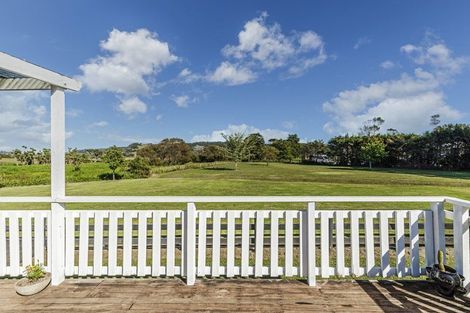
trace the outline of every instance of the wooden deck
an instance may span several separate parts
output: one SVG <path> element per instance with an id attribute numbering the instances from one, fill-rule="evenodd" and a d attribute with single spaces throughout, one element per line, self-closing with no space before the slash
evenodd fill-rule
<path id="1" fill-rule="evenodd" d="M 470 312 L 470 299 L 446 299 L 439 296 L 434 292 L 430 283 L 425 281 L 380 281 L 376 282 L 362 281 L 334 281 L 320 282 L 316 288 L 310 288 L 304 282 L 295 281 L 240 279 L 234 280 L 198 280 L 195 286 L 187 286 L 179 279 L 69 279 L 60 286 L 48 288 L 40 294 L 29 297 L 23 297 L 16 294 L 14 290 L 15 280 L 0 280 L 0 312 L 7 312 L 172 312 L 345 312 Z"/>

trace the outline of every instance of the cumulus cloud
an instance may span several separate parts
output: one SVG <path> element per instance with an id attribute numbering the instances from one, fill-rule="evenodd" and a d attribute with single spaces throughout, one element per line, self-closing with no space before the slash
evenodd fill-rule
<path id="1" fill-rule="evenodd" d="M 290 34 L 283 33 L 280 25 L 276 23 L 272 24 L 267 23 L 267 13 L 263 13 L 258 17 L 253 19 L 245 23 L 243 30 L 238 33 L 238 43 L 234 45 L 227 45 L 222 49 L 222 53 L 227 60 L 223 61 L 215 70 L 207 75 L 207 80 L 218 83 L 223 83 L 229 85 L 237 85 L 249 83 L 255 81 L 259 75 L 258 72 L 264 71 L 269 72 L 276 69 L 284 69 L 283 77 L 296 77 L 301 75 L 309 69 L 326 61 L 327 57 L 322 39 L 318 34 L 311 30 L 303 32 L 294 32 Z"/>
<path id="2" fill-rule="evenodd" d="M 134 32 L 126 32 L 115 29 L 110 32 L 109 37 L 105 40 L 100 42 L 100 47 L 103 51 L 103 55 L 97 57 L 80 66 L 80 70 L 84 73 L 79 78 L 90 91 L 106 91 L 124 94 L 144 94 L 149 92 L 150 88 L 148 80 L 148 76 L 158 73 L 161 69 L 179 59 L 170 52 L 168 43 L 160 41 L 156 34 L 146 29 L 140 29 Z"/>
<path id="3" fill-rule="evenodd" d="M 393 128 L 403 132 L 420 132 L 426 130 L 429 126 L 429 117 L 434 114 L 440 114 L 443 121 L 456 121 L 462 114 L 447 104 L 439 82 L 432 73 L 426 72 L 421 69 L 416 69 L 414 76 L 403 74 L 399 79 L 380 82 L 361 86 L 355 89 L 342 91 L 334 98 L 323 104 L 323 110 L 331 115 L 333 120 L 324 125 L 324 129 L 330 133 L 357 133 L 364 122 L 378 116 L 382 117 L 386 121 L 381 129 Z"/>
<path id="4" fill-rule="evenodd" d="M 411 44 L 407 44 L 401 47 L 399 50 L 408 56 L 417 64 L 421 66 L 429 66 L 438 77 L 439 78 L 445 80 L 456 74 L 458 74 L 469 61 L 469 57 L 455 57 L 450 49 L 442 42 L 433 43 L 427 42 L 423 45 L 419 46 Z"/>
<path id="5" fill-rule="evenodd" d="M 48 94 L 43 92 L 23 92 L 19 93 L 11 92 L 4 92 L 0 94 L 0 110 L 1 114 L 0 125 L 0 144 L 3 150 L 8 150 L 13 148 L 17 148 L 22 145 L 32 146 L 37 148 L 47 146 L 50 141 L 50 120 L 48 114 L 47 106 L 49 102 Z"/>
<path id="6" fill-rule="evenodd" d="M 446 102 L 444 88 L 463 68 L 468 61 L 467 57 L 454 56 L 453 52 L 441 41 L 426 34 L 424 43 L 420 45 L 408 44 L 401 47 L 400 51 L 410 58 L 416 67 L 412 75 L 404 73 L 397 79 L 378 82 L 360 86 L 354 89 L 341 91 L 337 96 L 323 103 L 323 110 L 330 115 L 332 119 L 324 125 L 324 129 L 332 134 L 345 133 L 357 133 L 364 122 L 378 116 L 382 117 L 385 121 L 382 130 L 392 128 L 404 132 L 421 132 L 429 129 L 429 120 L 431 115 L 439 114 L 443 122 L 455 122 L 462 118 L 463 114 Z M 382 67 L 387 68 L 393 65 L 383 62 Z"/>
<path id="7" fill-rule="evenodd" d="M 224 141 L 222 134 L 227 135 L 238 133 L 242 133 L 248 135 L 254 133 L 259 133 L 263 136 L 265 140 L 274 139 L 284 139 L 288 137 L 288 132 L 276 129 L 261 129 L 245 124 L 240 124 L 238 125 L 228 125 L 228 127 L 224 129 L 212 131 L 210 134 L 197 135 L 192 138 L 191 142 L 213 142 Z"/>
<path id="8" fill-rule="evenodd" d="M 78 77 L 89 90 L 93 92 L 105 91 L 115 93 L 120 99 L 124 99 L 119 106 L 119 110 L 127 114 L 146 113 L 146 105 L 136 97 L 150 94 L 152 90 L 152 82 L 155 78 L 155 75 L 167 66 L 177 61 L 178 57 L 171 53 L 168 43 L 160 40 L 156 34 L 146 29 L 139 29 L 133 32 L 122 31 L 115 29 L 109 33 L 108 38 L 100 42 L 100 47 L 103 53 L 79 67 L 83 73 Z"/>
<path id="9" fill-rule="evenodd" d="M 137 97 L 129 97 L 131 98 L 126 98 L 122 100 L 119 104 L 117 108 L 118 110 L 119 111 L 132 116 L 138 113 L 146 113 L 147 111 L 147 105 L 143 102 Z"/>

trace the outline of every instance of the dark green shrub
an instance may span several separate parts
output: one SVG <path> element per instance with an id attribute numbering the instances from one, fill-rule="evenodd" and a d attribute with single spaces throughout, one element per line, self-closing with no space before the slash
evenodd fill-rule
<path id="1" fill-rule="evenodd" d="M 150 176 L 151 174 L 151 168 L 148 161 L 145 159 L 141 157 L 138 156 L 132 160 L 128 162 L 127 169 L 131 176 L 137 178 L 146 178 Z"/>

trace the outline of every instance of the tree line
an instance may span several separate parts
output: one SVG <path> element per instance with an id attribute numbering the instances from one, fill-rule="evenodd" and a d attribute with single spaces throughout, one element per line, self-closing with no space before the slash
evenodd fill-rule
<path id="1" fill-rule="evenodd" d="M 327 142 L 320 140 L 302 143 L 297 134 L 291 134 L 285 139 L 272 139 L 266 142 L 262 135 L 258 133 L 246 135 L 242 133 L 223 135 L 225 142 L 189 144 L 178 138 L 167 138 L 156 144 L 146 144 L 134 143 L 126 147 L 113 147 L 106 149 L 88 149 L 84 150 L 70 149 L 66 154 L 66 163 L 72 165 L 75 171 L 80 171 L 81 164 L 91 162 L 104 162 L 108 164 L 114 179 L 117 169 L 125 170 L 135 177 L 148 177 L 151 173 L 151 167 L 185 164 L 191 162 L 201 162 L 234 161 L 235 170 L 240 162 L 265 162 L 268 166 L 269 162 L 309 163 L 352 166 L 458 170 L 470 170 L 470 126 L 466 124 L 450 124 L 439 126 L 439 116 L 435 115 L 430 118 L 434 129 L 421 134 L 407 134 L 391 129 L 381 132 L 384 121 L 380 116 L 365 122 L 358 135 L 344 135 L 333 137 Z M 24 146 L 22 150 L 16 150 L 11 153 L 18 163 L 26 165 L 39 164 L 46 164 L 50 162 L 50 150 L 46 149 L 39 151 Z"/>
<path id="2" fill-rule="evenodd" d="M 376 134 L 372 136 L 358 135 L 352 135 L 338 136 L 331 139 L 325 147 L 326 152 L 335 164 L 350 166 L 362 166 L 368 161 L 374 162 L 376 166 L 395 168 L 435 169 L 454 170 L 470 170 L 470 126 L 466 124 L 449 124 L 447 125 L 439 126 L 422 134 L 406 134 L 390 131 L 384 134 Z M 366 149 L 370 154 L 365 153 L 364 147 L 371 146 L 372 143 L 372 148 Z"/>

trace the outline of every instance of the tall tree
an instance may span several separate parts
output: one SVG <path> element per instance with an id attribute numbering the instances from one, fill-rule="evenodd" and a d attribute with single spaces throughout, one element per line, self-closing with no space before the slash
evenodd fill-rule
<path id="1" fill-rule="evenodd" d="M 156 144 L 146 144 L 138 149 L 136 153 L 137 156 L 146 159 L 149 164 L 153 166 L 159 166 L 163 163 L 162 162 L 158 155 L 158 145 Z"/>
<path id="2" fill-rule="evenodd" d="M 103 160 L 108 164 L 108 166 L 112 171 L 112 177 L 114 181 L 115 179 L 115 173 L 118 168 L 123 165 L 124 161 L 124 159 L 123 154 L 121 150 L 115 146 L 112 146 L 112 147 L 106 150 L 103 156 Z"/>
<path id="3" fill-rule="evenodd" d="M 254 133 L 252 134 L 251 134 L 245 138 L 246 152 L 246 157 L 248 161 L 261 161 L 263 158 L 263 151 L 265 143 L 264 139 L 262 135 L 258 133 Z"/>
<path id="4" fill-rule="evenodd" d="M 290 156 L 289 148 L 288 144 L 286 140 L 278 139 L 270 139 L 269 141 L 272 147 L 273 146 L 277 151 L 277 160 L 281 162 L 290 162 L 292 158 L 291 154 Z"/>
<path id="5" fill-rule="evenodd" d="M 273 162 L 277 160 L 279 151 L 273 146 L 271 145 L 265 145 L 264 148 L 263 158 L 266 163 L 266 165 L 269 165 L 270 162 Z"/>
<path id="6" fill-rule="evenodd" d="M 366 121 L 362 127 L 361 126 L 360 133 L 363 135 L 369 136 L 373 136 L 377 135 L 380 131 L 381 127 L 384 123 L 385 122 L 383 118 L 381 117 L 375 117 L 371 119 Z"/>
<path id="7" fill-rule="evenodd" d="M 291 162 L 297 159 L 297 160 L 301 158 L 302 148 L 301 143 L 300 145 L 300 140 L 297 134 L 290 134 L 286 140 L 287 145 L 289 154 L 289 161 Z"/>
<path id="8" fill-rule="evenodd" d="M 238 169 L 238 163 L 242 161 L 245 157 L 246 156 L 246 152 L 245 137 L 243 133 L 234 133 L 229 135 L 221 133 L 226 142 L 226 146 L 229 156 L 230 159 L 235 162 L 235 169 Z"/>
<path id="9" fill-rule="evenodd" d="M 193 153 L 191 147 L 187 144 L 181 139 L 177 138 L 168 138 L 161 141 L 156 147 L 156 153 L 157 157 L 161 160 L 163 164 L 167 165 L 171 165 L 184 164 L 190 162 L 193 158 Z"/>
<path id="10" fill-rule="evenodd" d="M 363 159 L 369 163 L 369 168 L 373 168 L 372 167 L 373 162 L 377 162 L 382 160 L 386 155 L 385 146 L 384 144 L 379 138 L 375 137 L 371 137 L 363 147 L 361 148 Z"/>

